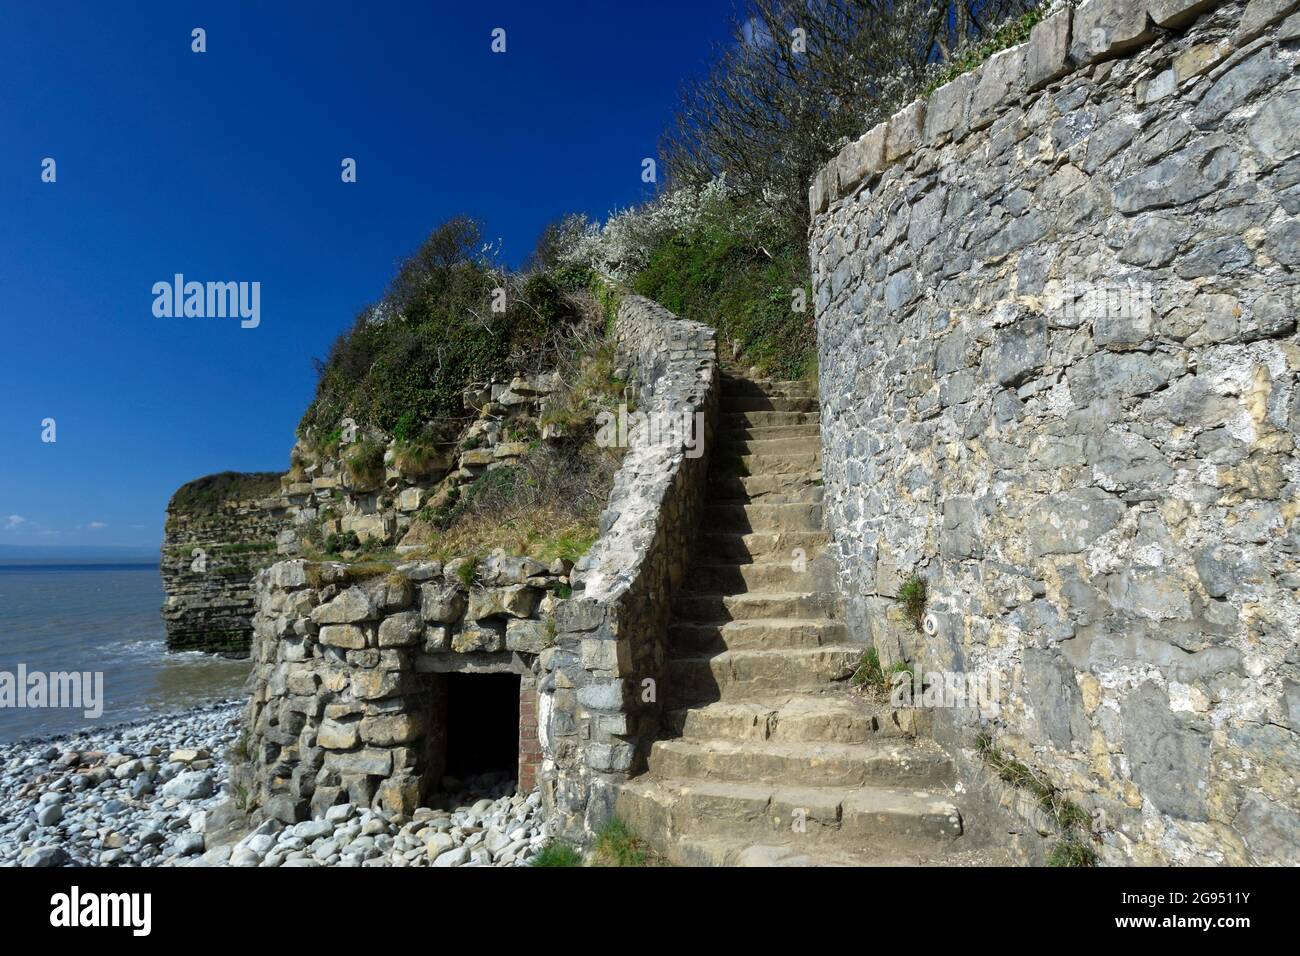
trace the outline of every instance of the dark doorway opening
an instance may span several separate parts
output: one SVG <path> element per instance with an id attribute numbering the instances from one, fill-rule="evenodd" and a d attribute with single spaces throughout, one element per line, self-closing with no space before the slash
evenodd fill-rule
<path id="1" fill-rule="evenodd" d="M 520 676 L 515 674 L 472 674 L 450 673 L 445 676 L 446 719 L 445 724 L 446 755 L 445 774 L 461 780 L 491 772 L 506 772 L 512 780 L 517 774 L 518 763 Z"/>

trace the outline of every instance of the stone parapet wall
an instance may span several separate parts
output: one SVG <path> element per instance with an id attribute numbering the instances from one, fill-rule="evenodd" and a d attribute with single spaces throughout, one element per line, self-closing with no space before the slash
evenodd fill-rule
<path id="1" fill-rule="evenodd" d="M 614 328 L 622 363 L 632 370 L 638 391 L 637 411 L 647 424 L 634 428 L 601 523 L 601 536 L 573 572 L 574 595 L 558 607 L 556 646 L 543 652 L 537 728 L 542 750 L 542 793 L 552 827 L 581 843 L 610 816 L 617 785 L 642 767 L 646 749 L 657 734 L 664 691 L 667 627 L 671 596 L 682 581 L 695 532 L 701 523 L 709 450 L 717 408 L 716 338 L 712 328 L 676 316 L 645 298 L 627 295 L 618 306 Z M 691 435 L 692 451 L 671 437 L 649 441 L 648 422 L 689 421 L 702 432 Z"/>
<path id="2" fill-rule="evenodd" d="M 972 766 L 982 733 L 1091 814 L 1102 860 L 1122 864 L 1300 864 L 1300 454 L 1300 346 L 1296 332 L 1300 238 L 1300 19 L 1294 2 L 1211 3 L 1188 0 L 1091 0 L 1039 22 L 1027 43 L 1001 53 L 865 134 L 822 171 L 810 191 L 827 511 L 853 636 L 874 642 L 884 661 L 999 680 L 992 707 L 935 709 L 935 736 Z M 914 570 L 928 581 L 928 629 L 915 631 L 893 609 L 901 581 Z"/>
<path id="3" fill-rule="evenodd" d="M 258 573 L 253 672 L 249 682 L 250 698 L 244 716 L 246 760 L 239 774 L 251 808 L 285 822 L 295 822 L 344 801 L 407 815 L 441 784 L 446 746 L 445 699 L 439 675 L 507 673 L 520 675 L 519 778 L 521 787 L 531 789 L 539 757 L 536 741 L 536 688 L 540 656 L 553 642 L 557 594 L 568 589 L 570 565 L 560 560 L 548 566 L 527 557 L 509 557 L 498 551 L 480 561 L 412 561 L 366 575 L 365 566 L 287 560 Z"/>

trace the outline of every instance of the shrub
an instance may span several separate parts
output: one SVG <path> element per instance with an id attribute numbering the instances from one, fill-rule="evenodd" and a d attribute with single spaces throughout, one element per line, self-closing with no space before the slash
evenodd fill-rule
<path id="1" fill-rule="evenodd" d="M 335 341 L 326 360 L 317 362 L 318 378 L 316 394 L 298 426 L 299 435 L 326 448 L 344 417 L 351 417 L 360 426 L 374 426 L 391 433 L 415 434 L 422 422 L 463 417 L 462 392 L 469 384 L 508 372 L 522 372 L 541 367 L 547 357 L 547 343 L 572 320 L 574 312 L 563 291 L 546 274 L 514 275 L 500 268 L 484 253 L 479 228 L 473 221 L 460 216 L 435 229 L 415 253 L 403 262 L 380 303 L 360 311 L 351 329 Z M 494 311 L 498 290 L 505 290 L 505 311 Z"/>
<path id="2" fill-rule="evenodd" d="M 359 490 L 367 490 L 375 488 L 382 482 L 384 475 L 384 446 L 368 439 L 364 439 L 354 444 L 345 455 L 345 465 L 355 487 Z"/>
<path id="3" fill-rule="evenodd" d="M 346 551 L 356 551 L 361 549 L 362 544 L 355 532 L 350 531 L 339 533 L 331 533 L 326 539 L 324 545 L 325 552 L 330 555 L 337 555 Z"/>

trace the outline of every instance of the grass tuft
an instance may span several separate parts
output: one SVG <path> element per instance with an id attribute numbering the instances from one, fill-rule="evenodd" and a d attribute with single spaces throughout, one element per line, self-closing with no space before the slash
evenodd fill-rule
<path id="1" fill-rule="evenodd" d="M 913 571 L 899 589 L 897 600 L 902 606 L 906 617 L 918 632 L 922 630 L 928 598 L 928 591 L 927 582 L 917 572 Z"/>
<path id="2" fill-rule="evenodd" d="M 528 862 L 531 867 L 577 867 L 582 866 L 583 861 L 581 853 L 570 844 L 557 840 L 551 840 Z"/>
<path id="3" fill-rule="evenodd" d="M 1036 775 L 1029 767 L 996 747 L 990 734 L 984 733 L 977 738 L 976 750 L 994 772 L 1005 782 L 1034 796 L 1039 806 L 1053 821 L 1061 835 L 1061 839 L 1053 846 L 1047 862 L 1052 866 L 1092 867 L 1098 863 L 1098 856 L 1091 844 L 1096 838 L 1092 831 L 1092 818 L 1082 807 L 1064 797 L 1056 788 Z"/>
<path id="4" fill-rule="evenodd" d="M 643 867 L 648 865 L 649 855 L 644 843 L 626 823 L 615 817 L 604 824 L 598 833 L 593 860 L 597 865 L 617 867 Z"/>

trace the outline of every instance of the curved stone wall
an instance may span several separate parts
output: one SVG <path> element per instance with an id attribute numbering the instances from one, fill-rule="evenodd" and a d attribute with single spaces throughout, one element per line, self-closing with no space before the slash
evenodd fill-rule
<path id="1" fill-rule="evenodd" d="M 988 706 L 936 708 L 935 734 L 974 769 L 982 733 L 1091 813 L 1104 862 L 1300 864 L 1300 454 L 1300 346 L 1295 332 L 1300 244 L 1300 18 L 1293 2 L 1212 3 L 1183 0 L 1092 0 L 1040 22 L 1028 43 L 1002 53 L 848 145 L 810 189 L 828 521 L 836 538 L 852 630 L 890 661 L 995 680 L 999 690 Z M 915 630 L 895 610 L 899 584 L 913 569 L 928 581 L 930 620 Z"/>

